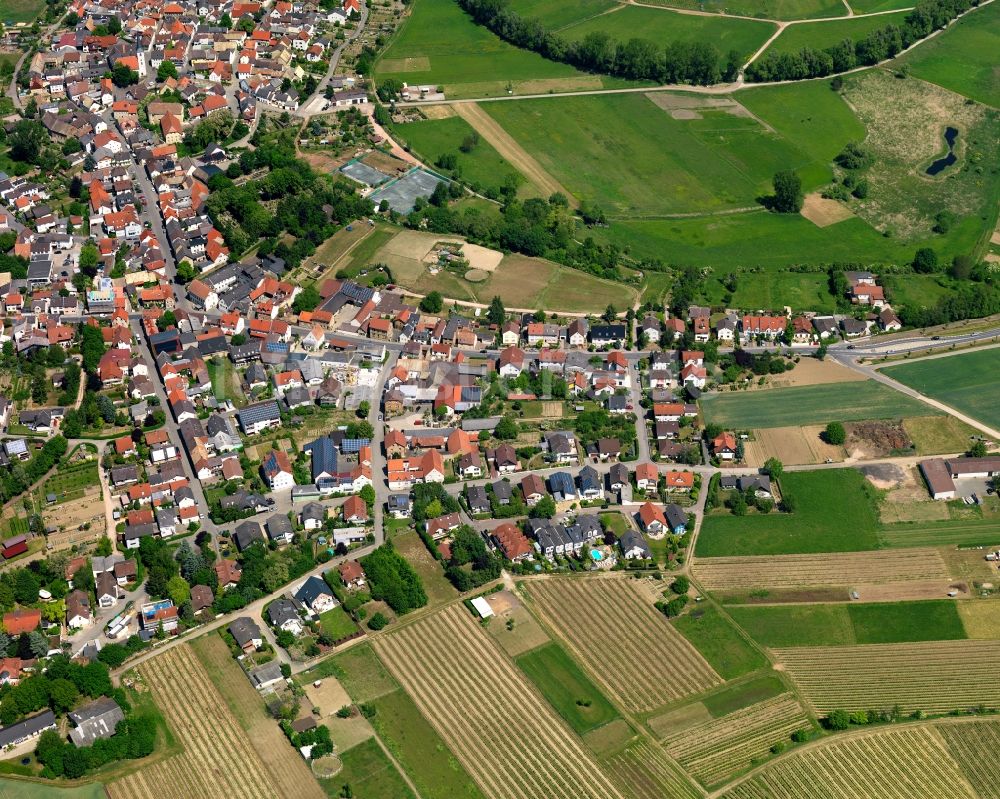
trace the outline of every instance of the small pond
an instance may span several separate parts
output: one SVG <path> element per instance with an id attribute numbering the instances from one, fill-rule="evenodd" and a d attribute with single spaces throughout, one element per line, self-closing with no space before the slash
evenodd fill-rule
<path id="1" fill-rule="evenodd" d="M 948 151 L 946 155 L 934 161 L 926 170 L 926 174 L 933 176 L 938 174 L 956 162 L 957 158 L 954 151 L 954 145 L 958 135 L 958 129 L 949 126 L 945 129 L 944 136 L 946 143 L 948 147 Z"/>

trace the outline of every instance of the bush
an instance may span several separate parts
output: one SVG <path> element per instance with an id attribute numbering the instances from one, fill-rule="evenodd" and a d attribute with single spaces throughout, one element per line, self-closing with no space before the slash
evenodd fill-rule
<path id="1" fill-rule="evenodd" d="M 690 586 L 689 578 L 685 575 L 679 575 L 670 586 L 671 591 L 679 595 L 685 595 L 688 593 Z"/>
<path id="2" fill-rule="evenodd" d="M 827 425 L 823 435 L 824 440 L 828 443 L 834 445 L 841 445 L 845 443 L 846 439 L 846 431 L 843 424 L 839 422 L 832 422 Z"/>
<path id="3" fill-rule="evenodd" d="M 389 620 L 382 612 L 377 612 L 372 615 L 372 617 L 368 620 L 367 625 L 372 631 L 377 631 L 382 629 L 389 624 Z"/>

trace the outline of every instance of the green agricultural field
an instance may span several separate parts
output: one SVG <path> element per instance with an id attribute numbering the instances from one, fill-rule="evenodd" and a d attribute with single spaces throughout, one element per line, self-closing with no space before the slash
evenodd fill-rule
<path id="1" fill-rule="evenodd" d="M 675 627 L 702 655 L 722 678 L 729 680 L 768 666 L 766 658 L 742 636 L 714 605 L 704 603 L 672 621 Z"/>
<path id="2" fill-rule="evenodd" d="M 849 0 L 849 4 L 856 15 L 868 14 L 909 8 L 913 5 L 912 0 Z"/>
<path id="3" fill-rule="evenodd" d="M 846 468 L 805 472 L 786 472 L 781 479 L 781 490 L 785 495 L 794 497 L 796 508 L 793 513 L 776 512 L 739 517 L 725 512 L 707 514 L 695 546 L 698 557 L 864 551 L 878 548 L 878 517 L 873 489 L 859 471 Z"/>
<path id="4" fill-rule="evenodd" d="M 105 799 L 106 793 L 101 783 L 91 783 L 70 787 L 58 787 L 54 785 L 3 777 L 0 781 L 0 799 Z"/>
<path id="5" fill-rule="evenodd" d="M 780 427 L 794 425 L 825 424 L 832 421 L 853 421 L 867 419 L 894 419 L 912 416 L 940 415 L 932 407 L 872 380 L 809 386 L 801 386 L 746 392 L 711 393 L 701 399 L 701 408 L 706 420 L 726 428 L 745 429 Z"/>
<path id="6" fill-rule="evenodd" d="M 605 80 L 578 71 L 568 65 L 548 60 L 537 54 L 508 44 L 483 27 L 475 24 L 453 0 L 415 0 L 410 15 L 376 65 L 376 80 L 394 78 L 411 84 L 443 86 L 449 97 L 506 95 L 508 82 L 516 83 L 515 90 L 521 93 L 603 88 Z"/>
<path id="7" fill-rule="evenodd" d="M 984 349 L 940 358 L 931 358 L 888 367 L 882 370 L 884 374 L 926 395 L 942 402 L 996 429 L 1000 429 L 1000 408 L 996 400 L 1000 386 L 1000 349 Z"/>
<path id="8" fill-rule="evenodd" d="M 604 725 L 618 717 L 617 712 L 607 699 L 559 644 L 553 642 L 515 658 L 517 664 L 559 714 L 576 733 L 583 734 Z"/>
<path id="9" fill-rule="evenodd" d="M 705 697 L 701 702 L 713 717 L 720 718 L 741 709 L 777 696 L 788 690 L 779 675 L 772 671 L 767 671 L 742 681 L 727 685 L 721 689 Z"/>
<path id="10" fill-rule="evenodd" d="M 913 75 L 994 107 L 1000 107 L 1000 80 L 998 80 L 996 52 L 1000 35 L 1000 6 L 992 3 L 971 12 L 942 33 L 902 57 L 900 61 L 909 66 Z"/>
<path id="11" fill-rule="evenodd" d="M 835 0 L 650 0 L 651 4 L 702 11 L 784 20 L 843 16 L 846 12 L 843 3 Z"/>
<path id="12" fill-rule="evenodd" d="M 995 518 L 957 521 L 906 522 L 884 525 L 879 532 L 879 540 L 882 547 L 899 547 L 903 548 L 933 546 L 970 547 L 987 547 L 1000 544 L 1000 532 Z"/>
<path id="13" fill-rule="evenodd" d="M 763 606 L 734 606 L 727 609 L 739 625 L 760 644 L 769 647 L 831 646 L 966 639 L 966 635 L 955 601 L 933 600 L 914 602 L 852 604 L 822 604 Z"/>
<path id="14" fill-rule="evenodd" d="M 476 132 L 462 117 L 455 116 L 442 119 L 431 119 L 392 126 L 392 132 L 426 163 L 436 164 L 442 155 L 453 154 L 457 161 L 456 175 L 479 189 L 498 189 L 511 180 L 525 183 L 521 174 L 500 155 L 491 144 L 481 138 L 470 153 L 461 152 L 460 147 L 464 141 Z"/>
<path id="15" fill-rule="evenodd" d="M 537 20 L 548 30 L 556 31 L 601 14 L 619 6 L 614 0 L 512 0 L 509 5 L 511 9 L 523 17 Z"/>
<path id="16" fill-rule="evenodd" d="M 485 103 L 481 106 L 562 185 L 579 199 L 598 204 L 612 215 L 626 217 L 718 211 L 735 207 L 754 207 L 758 195 L 769 190 L 774 173 L 791 167 L 800 170 L 806 187 L 815 187 L 831 179 L 829 160 L 847 137 L 831 152 L 797 146 L 784 136 L 776 136 L 739 105 L 726 98 L 699 99 L 661 92 L 535 99 L 516 102 Z M 715 221 L 694 220 L 702 240 Z M 660 247 L 654 257 L 684 263 Z M 671 114 L 679 108 L 700 118 L 676 119 Z M 766 214 L 753 215 L 765 223 Z M 672 225 L 674 221 L 652 223 Z M 713 101 L 724 105 L 704 105 Z"/>
<path id="17" fill-rule="evenodd" d="M 330 797 L 344 797 L 344 786 L 349 785 L 354 796 L 370 799 L 412 799 L 413 794 L 397 770 L 373 738 L 369 739 L 343 752 L 337 753 L 342 763 L 342 769 L 332 778 L 317 780 Z"/>
<path id="18" fill-rule="evenodd" d="M 788 26 L 768 48 L 767 53 L 797 53 L 804 48 L 823 49 L 834 46 L 845 39 L 859 41 L 871 31 L 893 24 L 898 25 L 909 12 L 901 11 L 897 13 L 865 17 L 858 17 L 832 21 L 821 21 Z"/>
<path id="19" fill-rule="evenodd" d="M 626 6 L 615 12 L 591 18 L 586 21 L 562 29 L 559 35 L 575 42 L 594 32 L 604 33 L 612 38 L 624 42 L 636 37 L 648 39 L 660 44 L 672 41 L 710 41 L 722 52 L 737 51 L 743 60 L 749 58 L 776 30 L 772 23 L 727 18 L 720 16 L 701 16 L 675 13 L 669 10 L 634 6 Z"/>

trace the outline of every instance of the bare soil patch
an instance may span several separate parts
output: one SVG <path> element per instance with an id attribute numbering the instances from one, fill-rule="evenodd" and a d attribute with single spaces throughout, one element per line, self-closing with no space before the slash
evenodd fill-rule
<path id="1" fill-rule="evenodd" d="M 871 421 L 852 422 L 844 425 L 847 431 L 846 448 L 854 458 L 861 459 L 875 458 L 910 450 L 913 445 L 901 422 L 894 420 L 875 420 Z"/>
<path id="2" fill-rule="evenodd" d="M 427 119 L 435 120 L 449 118 L 456 115 L 454 108 L 450 105 L 432 105 L 427 107 L 422 106 L 420 110 Z"/>
<path id="3" fill-rule="evenodd" d="M 675 733 L 680 732 L 693 726 L 711 721 L 713 717 L 702 702 L 696 702 L 673 711 L 658 715 L 650 719 L 647 723 L 650 728 L 657 737 L 664 738 Z"/>
<path id="4" fill-rule="evenodd" d="M 472 269 L 465 273 L 464 277 L 467 281 L 475 283 L 479 282 L 483 282 L 488 279 L 489 275 L 488 273 L 482 270 Z"/>
<path id="5" fill-rule="evenodd" d="M 805 196 L 801 214 L 805 218 L 814 223 L 817 227 L 824 228 L 853 217 L 854 213 L 849 207 L 834 199 L 823 198 L 819 192 L 814 192 Z"/>
<path id="6" fill-rule="evenodd" d="M 312 683 L 305 684 L 304 688 L 310 707 L 319 708 L 319 714 L 321 718 L 331 715 L 346 705 L 351 705 L 351 700 L 348 694 L 336 678 L 330 677 L 321 679 L 321 684 L 318 688 Z"/>
<path id="7" fill-rule="evenodd" d="M 689 109 L 674 109 L 669 112 L 672 118 L 676 120 L 692 120 L 703 119 L 700 112 Z"/>
<path id="8" fill-rule="evenodd" d="M 841 462 L 844 458 L 844 452 L 841 447 L 828 444 L 821 439 L 821 433 L 826 427 L 819 425 L 796 426 L 753 430 L 754 439 L 745 443 L 745 459 L 748 466 L 761 467 L 769 457 L 776 457 L 786 464 L 794 465 L 824 463 L 827 459 Z"/>
<path id="9" fill-rule="evenodd" d="M 879 508 L 881 522 L 887 524 L 899 522 L 947 520 L 950 516 L 946 503 L 933 501 L 928 495 L 922 479 L 915 467 L 906 469 L 893 465 L 883 464 L 876 467 L 864 467 L 862 471 L 873 485 L 887 491 Z"/>
<path id="10" fill-rule="evenodd" d="M 950 592 L 954 590 L 958 592 L 956 599 L 971 599 L 968 583 L 962 581 L 937 580 L 933 581 L 917 581 L 875 585 L 861 584 L 856 585 L 853 590 L 857 591 L 861 602 L 890 602 L 941 599 L 948 598 Z"/>
<path id="11" fill-rule="evenodd" d="M 535 158 L 531 155 L 490 116 L 475 103 L 461 103 L 454 106 L 457 113 L 486 139 L 498 152 L 504 158 L 526 177 L 540 192 L 542 196 L 549 196 L 554 193 L 560 193 L 569 198 L 573 196 L 556 179 L 549 174 Z"/>
<path id="12" fill-rule="evenodd" d="M 374 150 L 360 159 L 363 163 L 374 168 L 391 175 L 393 174 L 400 175 L 408 171 L 413 165 L 401 159 L 385 153 L 379 150 Z"/>
<path id="13" fill-rule="evenodd" d="M 462 248 L 463 255 L 469 263 L 472 269 L 481 271 L 491 273 L 497 269 L 502 261 L 504 256 L 502 252 L 481 246 L 465 242 Z"/>
<path id="14" fill-rule="evenodd" d="M 830 359 L 821 361 L 811 357 L 802 357 L 792 370 L 777 376 L 769 377 L 763 389 L 750 389 L 754 390 L 765 390 L 769 388 L 781 388 L 849 382 L 858 382 L 866 380 L 865 376 Z"/>

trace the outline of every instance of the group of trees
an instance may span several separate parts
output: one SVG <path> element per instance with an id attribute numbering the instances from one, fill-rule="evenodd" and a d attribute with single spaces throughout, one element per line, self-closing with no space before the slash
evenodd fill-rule
<path id="1" fill-rule="evenodd" d="M 534 51 L 551 60 L 570 64 L 580 69 L 635 80 L 650 80 L 660 83 L 688 83 L 707 85 L 736 78 L 743 61 L 736 50 L 724 55 L 709 41 L 675 41 L 664 43 L 638 37 L 620 42 L 604 32 L 592 32 L 579 41 L 570 41 L 545 28 L 537 19 L 524 18 L 514 11 L 506 0 L 459 0 L 459 4 L 478 23 L 488 28 L 501 38 L 517 46 Z"/>
<path id="2" fill-rule="evenodd" d="M 108 763 L 125 759 L 138 759 L 148 756 L 154 751 L 157 731 L 155 719 L 148 716 L 128 716 L 118 723 L 115 734 L 108 738 L 96 740 L 90 747 L 78 747 L 64 740 L 56 731 L 48 730 L 40 736 L 35 752 L 36 758 L 44 766 L 41 776 L 50 779 L 64 776 L 71 779 L 78 778 Z"/>
<path id="3" fill-rule="evenodd" d="M 372 598 L 384 601 L 399 615 L 427 605 L 427 597 L 419 577 L 407 561 L 393 549 L 391 543 L 385 543 L 369 555 L 361 559 L 371 590 Z"/>
<path id="4" fill-rule="evenodd" d="M 71 661 L 63 654 L 49 659 L 44 671 L 39 670 L 9 688 L 0 701 L 0 721 L 6 726 L 47 707 L 58 713 L 64 713 L 76 705 L 81 696 L 93 699 L 105 695 L 112 695 L 112 686 L 107 665 L 100 662 L 91 662 L 85 666 Z"/>
<path id="5" fill-rule="evenodd" d="M 284 259 L 290 268 L 294 268 L 343 224 L 373 213 L 372 203 L 357 194 L 351 186 L 314 172 L 306 162 L 295 158 L 292 131 L 289 136 L 279 136 L 252 151 L 245 151 L 226 173 L 214 176 L 208 185 L 212 192 L 206 203 L 206 209 L 234 256 L 242 254 L 262 238 L 266 239 L 258 252 L 262 255 L 273 254 Z M 268 173 L 237 186 L 232 179 L 267 168 Z M 296 240 L 290 244 L 278 240 L 288 233 Z M 260 200 L 271 201 L 266 207 Z"/>
<path id="6" fill-rule="evenodd" d="M 23 493 L 43 476 L 65 455 L 68 445 L 66 440 L 62 435 L 57 435 L 47 441 L 24 465 L 14 464 L 9 468 L 0 470 L 0 500 L 5 502 Z"/>
<path id="7" fill-rule="evenodd" d="M 554 196 L 547 200 L 533 198 L 522 202 L 512 199 L 504 204 L 499 212 L 471 207 L 458 211 L 443 205 L 427 204 L 415 210 L 402 221 L 407 227 L 464 236 L 474 243 L 497 249 L 544 257 L 607 279 L 618 280 L 621 276 L 617 267 L 622 255 L 620 248 L 613 244 L 598 244 L 591 236 L 577 242 L 577 223 L 569 209 Z"/>
<path id="8" fill-rule="evenodd" d="M 482 535 L 468 525 L 463 525 L 454 532 L 451 547 L 451 556 L 447 563 L 445 571 L 446 576 L 459 591 L 464 592 L 481 586 L 499 577 L 503 567 L 503 558 L 489 550 Z"/>
<path id="9" fill-rule="evenodd" d="M 805 47 L 797 53 L 768 53 L 748 66 L 744 75 L 748 81 L 761 82 L 814 78 L 847 71 L 856 67 L 872 65 L 893 57 L 919 40 L 944 27 L 954 18 L 979 4 L 978 0 L 921 0 L 900 24 L 890 24 L 872 31 L 859 40 L 845 39 L 833 46 L 823 49 Z"/>

